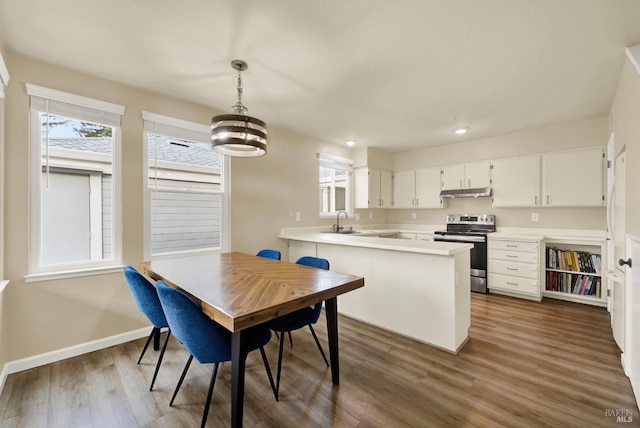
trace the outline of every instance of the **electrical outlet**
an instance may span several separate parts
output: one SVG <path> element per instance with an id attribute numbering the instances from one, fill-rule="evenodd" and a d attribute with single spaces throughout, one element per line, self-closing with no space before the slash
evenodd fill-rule
<path id="1" fill-rule="evenodd" d="M 369 220 L 372 220 L 373 218 L 373 212 L 369 212 Z"/>
<path id="2" fill-rule="evenodd" d="M 301 219 L 301 214 L 300 212 L 296 212 L 295 215 L 295 219 L 298 223 Z"/>
<path id="3" fill-rule="evenodd" d="M 537 212 L 535 212 L 531 214 L 531 220 L 535 222 L 539 221 L 539 216 Z"/>
<path id="4" fill-rule="evenodd" d="M 417 214 L 414 212 L 412 212 L 411 217 L 414 221 L 417 217 Z"/>

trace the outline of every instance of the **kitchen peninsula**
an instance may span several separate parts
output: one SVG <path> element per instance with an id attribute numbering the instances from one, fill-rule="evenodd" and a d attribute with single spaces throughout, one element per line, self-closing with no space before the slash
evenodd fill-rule
<path id="1" fill-rule="evenodd" d="M 278 237 L 288 240 L 290 262 L 302 256 L 309 255 L 328 259 L 332 270 L 365 277 L 365 287 L 340 297 L 338 304 L 339 313 L 415 339 L 456 354 L 467 341 L 470 322 L 470 281 L 469 277 L 471 244 L 381 238 L 376 236 L 367 236 L 366 230 L 359 234 L 326 233 L 311 229 L 283 229 Z"/>

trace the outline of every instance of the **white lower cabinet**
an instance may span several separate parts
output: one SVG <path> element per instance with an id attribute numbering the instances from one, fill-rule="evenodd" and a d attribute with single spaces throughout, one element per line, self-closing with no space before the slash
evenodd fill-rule
<path id="1" fill-rule="evenodd" d="M 537 300 L 541 300 L 541 282 L 540 278 L 541 272 L 540 266 L 541 256 L 541 245 L 539 240 L 521 240 L 494 238 L 490 236 L 488 246 L 488 285 L 490 292 L 509 295 Z"/>

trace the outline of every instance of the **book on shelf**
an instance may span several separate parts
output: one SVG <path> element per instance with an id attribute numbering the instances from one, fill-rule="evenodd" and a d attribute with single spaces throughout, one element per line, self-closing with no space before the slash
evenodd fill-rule
<path id="1" fill-rule="evenodd" d="M 555 269 L 567 271 L 589 273 L 601 274 L 602 270 L 601 261 L 601 255 L 584 251 L 563 250 L 551 247 L 547 247 L 546 262 L 547 269 Z"/>
<path id="2" fill-rule="evenodd" d="M 576 274 L 565 272 L 547 271 L 546 276 L 545 289 L 549 291 L 553 291 L 577 295 L 593 296 L 600 297 L 601 278 L 597 276 L 585 274 Z"/>

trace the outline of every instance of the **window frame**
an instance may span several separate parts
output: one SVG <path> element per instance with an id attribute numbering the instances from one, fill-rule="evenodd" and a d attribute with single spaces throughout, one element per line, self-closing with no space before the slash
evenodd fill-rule
<path id="1" fill-rule="evenodd" d="M 345 189 L 345 210 L 348 216 L 354 216 L 354 190 L 353 167 L 354 161 L 344 157 L 322 153 L 318 153 L 318 192 L 320 189 L 320 168 L 322 167 L 345 171 L 347 175 L 347 181 Z M 336 216 L 339 211 L 325 212 L 321 211 L 321 206 L 318 206 L 319 218 L 332 218 Z"/>
<path id="2" fill-rule="evenodd" d="M 217 194 L 221 195 L 222 210 L 221 208 L 220 248 L 205 248 L 175 251 L 152 254 L 151 205 L 152 189 L 149 183 L 149 172 L 150 168 L 148 147 L 150 134 L 158 135 L 196 142 L 210 141 L 210 126 L 185 120 L 146 111 L 141 111 L 144 124 L 143 137 L 143 173 L 144 205 L 143 209 L 144 239 L 143 252 L 146 260 L 155 260 L 183 254 L 206 254 L 224 252 L 228 251 L 230 239 L 229 206 L 229 187 L 230 167 L 229 156 L 221 155 L 221 183 L 219 191 L 164 189 L 172 192 L 196 194 L 194 193 Z"/>
<path id="3" fill-rule="evenodd" d="M 26 282 L 31 282 L 90 275 L 117 272 L 121 271 L 123 265 L 122 258 L 122 159 L 121 150 L 122 140 L 121 119 L 126 107 L 115 104 L 27 83 L 26 88 L 30 98 L 29 179 L 30 200 L 29 213 L 29 254 L 28 273 L 24 278 Z M 41 98 L 69 108 L 73 111 L 79 112 L 79 115 L 62 115 L 76 120 L 85 120 L 96 123 L 95 117 L 103 115 L 110 118 L 113 122 L 104 124 L 112 128 L 112 154 L 111 158 L 112 178 L 112 202 L 113 206 L 112 231 L 112 250 L 110 259 L 91 260 L 50 265 L 42 264 L 42 177 L 42 140 L 40 114 L 44 112 L 34 106 Z M 61 113 L 54 111 L 49 114 L 60 115 Z M 83 110 L 87 115 L 83 116 Z"/>

